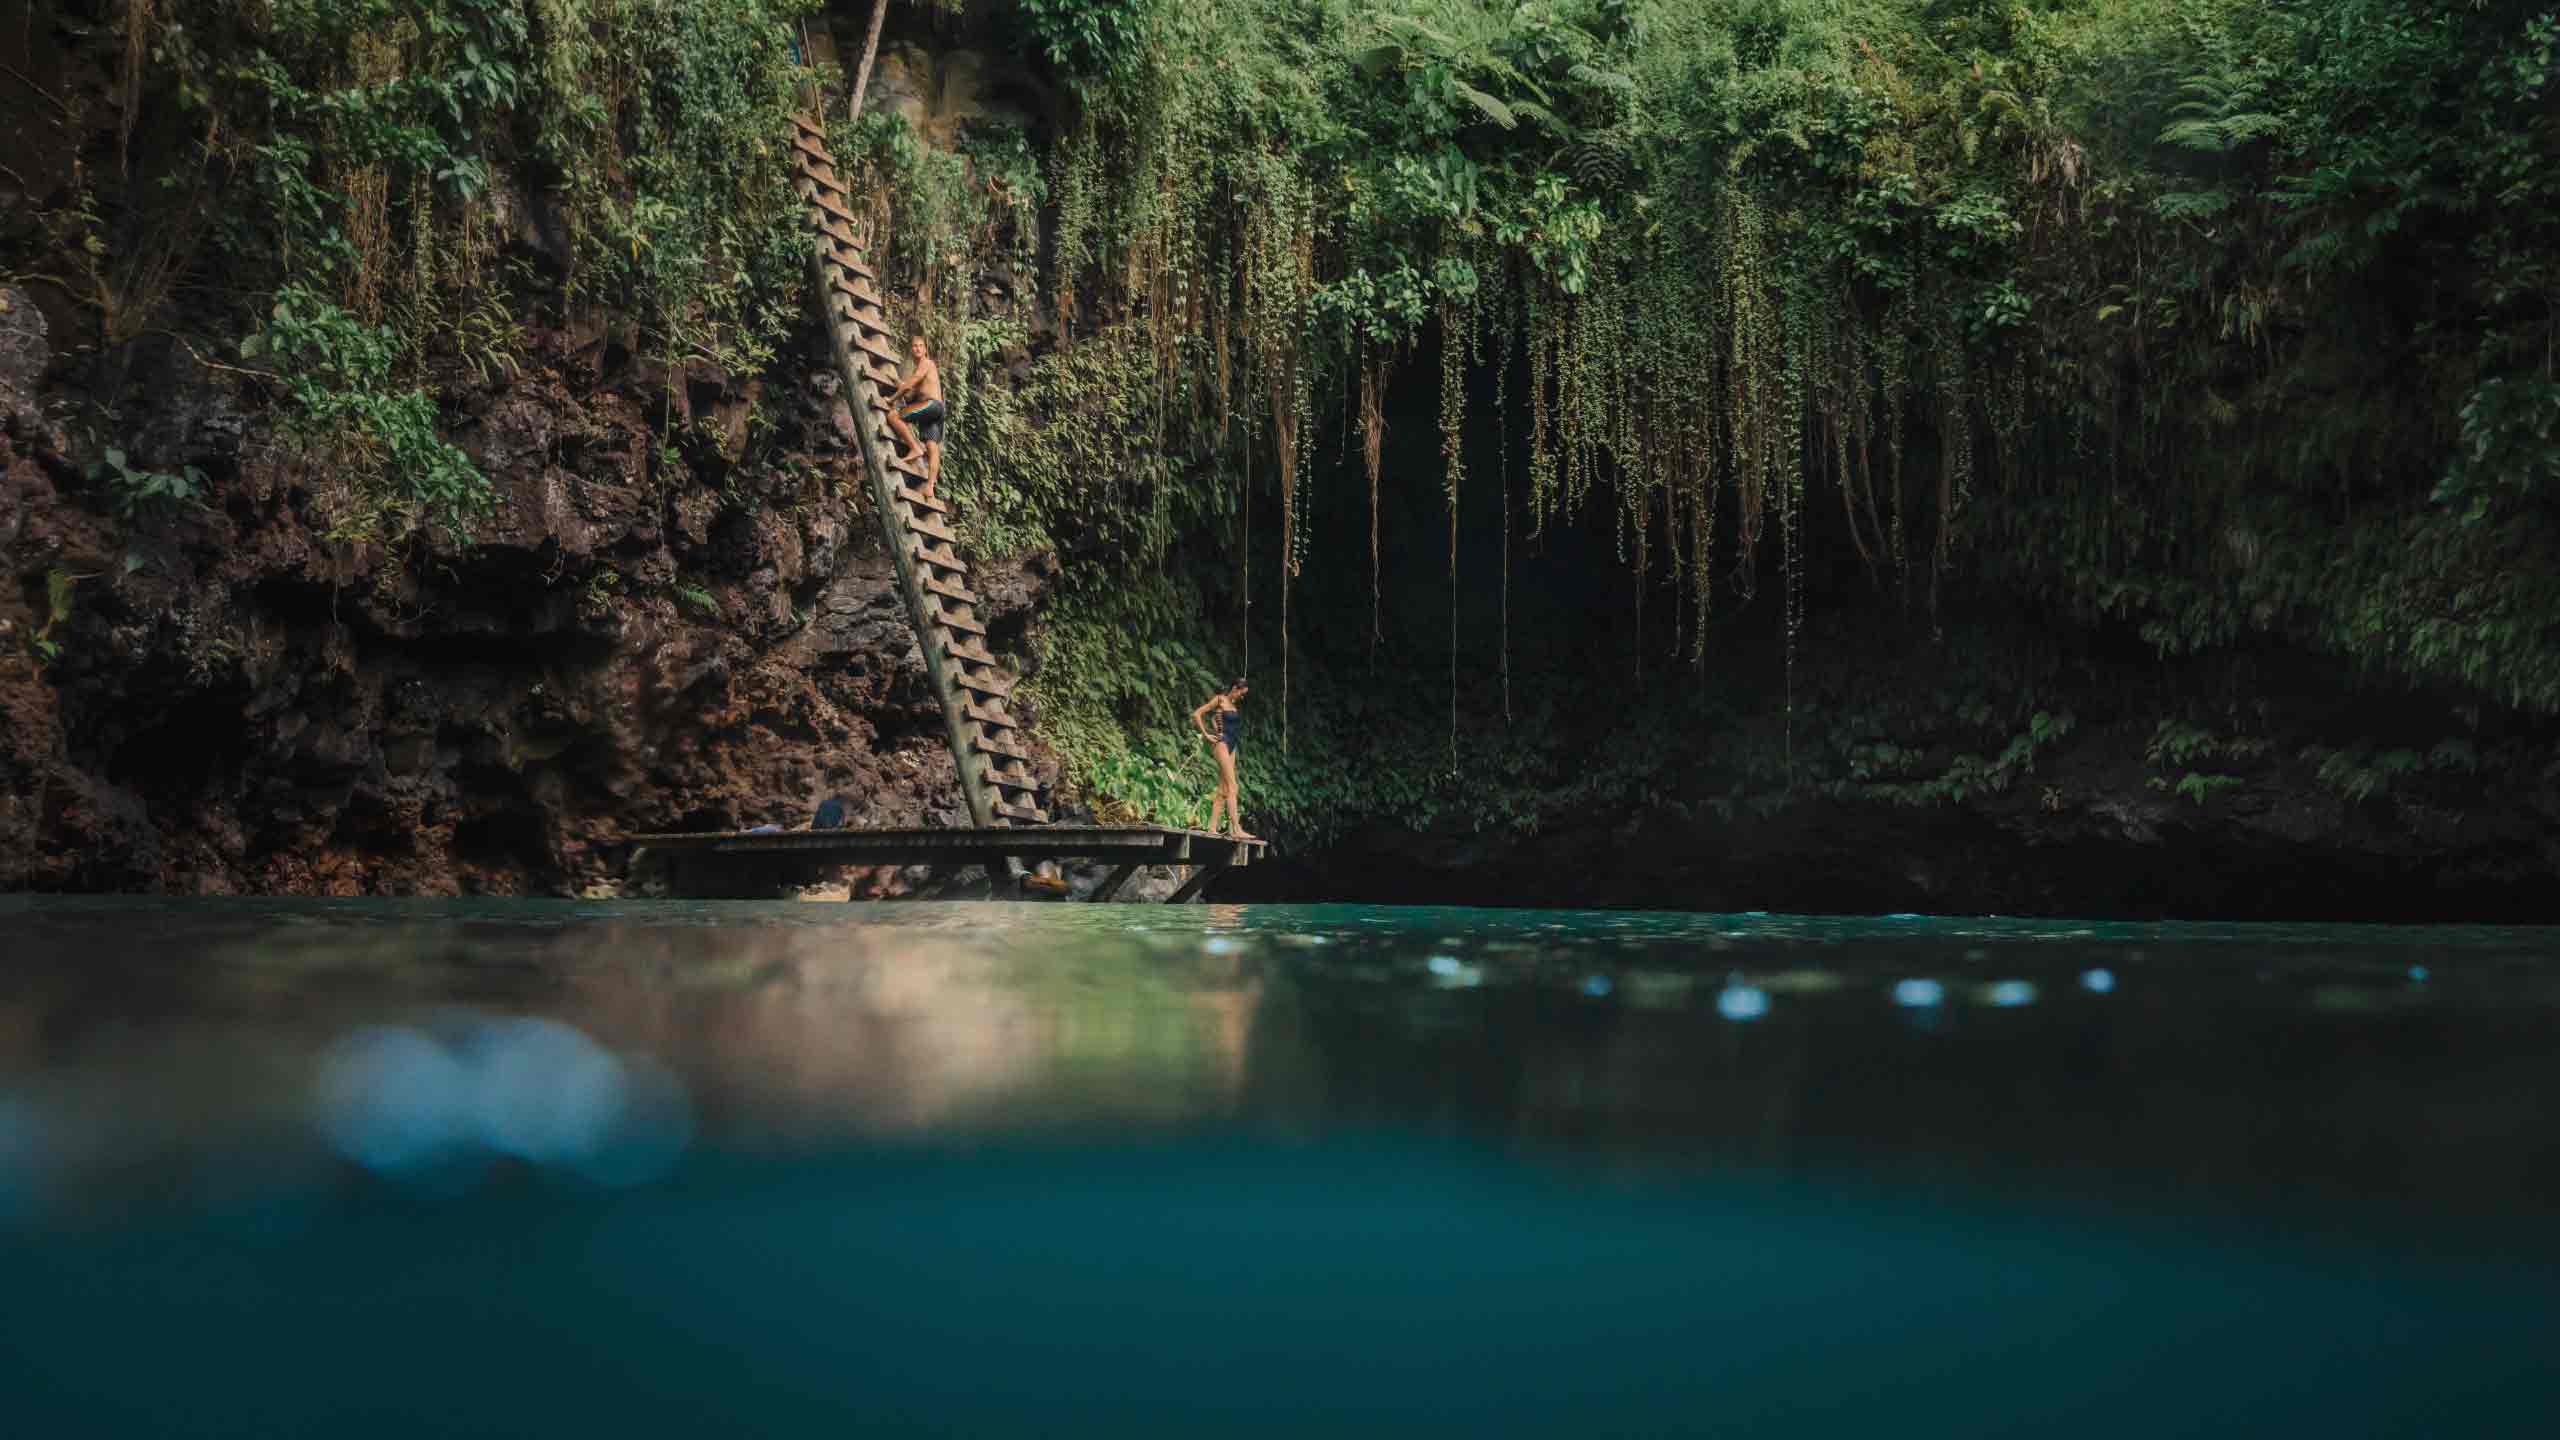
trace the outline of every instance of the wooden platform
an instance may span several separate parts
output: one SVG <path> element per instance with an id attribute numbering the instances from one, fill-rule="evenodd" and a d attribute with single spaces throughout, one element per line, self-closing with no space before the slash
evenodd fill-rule
<path id="1" fill-rule="evenodd" d="M 843 864 L 964 866 L 981 865 L 998 871 L 1006 861 L 1077 861 L 1115 865 L 1113 873 L 1090 899 L 1110 900 L 1140 866 L 1157 865 L 1191 867 L 1193 872 L 1166 903 L 1180 903 L 1194 898 L 1213 876 L 1262 857 L 1268 845 L 1262 841 L 1236 841 L 1204 831 L 1158 827 L 1027 826 L 1023 827 L 802 830 L 667 833 L 631 837 L 636 851 L 733 856 L 769 855 Z"/>

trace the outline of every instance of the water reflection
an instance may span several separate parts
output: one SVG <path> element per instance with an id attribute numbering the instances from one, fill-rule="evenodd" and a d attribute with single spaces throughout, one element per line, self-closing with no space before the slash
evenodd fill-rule
<path id="1" fill-rule="evenodd" d="M 172 1194 L 243 1163 L 306 1179 L 330 1163 L 403 1179 L 534 1170 L 628 1185 L 662 1173 L 690 1148 L 806 1149 L 856 1141 L 1223 1132 L 1266 1137 L 1397 1129 L 1644 1162 L 1993 1174 L 2035 1185 L 2270 1196 L 2306 1191 L 2431 1213 L 2530 1213 L 2560 1196 L 2560 989 L 2547 936 L 2522 932 L 2366 932 L 1734 917 L 1213 907 L 32 905 L 13 901 L 11 987 L 0 999 L 0 1210 L 78 1203 L 141 1176 Z"/>

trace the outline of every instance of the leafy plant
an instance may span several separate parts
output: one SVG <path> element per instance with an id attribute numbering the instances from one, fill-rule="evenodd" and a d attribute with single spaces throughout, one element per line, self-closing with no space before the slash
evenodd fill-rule
<path id="1" fill-rule="evenodd" d="M 2243 783 L 2240 777 L 2228 774 L 2189 771 L 2176 780 L 2174 786 L 2164 777 L 2153 776 L 2148 783 L 2155 789 L 2173 790 L 2176 796 L 2204 806 L 2214 791 Z"/>
<path id="2" fill-rule="evenodd" d="M 364 324 L 346 310 L 300 285 L 280 290 L 265 327 L 242 342 L 243 358 L 268 361 L 287 385 L 303 436 L 322 454 L 347 468 L 358 492 L 370 505 L 436 520 L 458 536 L 497 506 L 496 490 L 464 453 L 439 436 L 435 401 L 421 388 L 397 386 L 392 374 L 402 352 L 400 339 L 389 328 Z"/>
<path id="3" fill-rule="evenodd" d="M 1101 77 L 1122 71 L 1134 63 L 1146 41 L 1148 21 L 1155 8 L 1155 0 L 1017 0 L 1016 17 L 1029 38 L 1052 63 L 1074 77 Z"/>
<path id="4" fill-rule="evenodd" d="M 106 482 L 118 514 L 128 517 L 157 506 L 196 502 L 207 479 L 199 468 L 190 464 L 175 472 L 144 470 L 129 466 L 125 452 L 111 446 L 103 451 L 103 458 L 90 467 L 90 478 Z"/>
<path id="5" fill-rule="evenodd" d="M 46 578 L 46 622 L 30 636 L 31 646 L 40 664 L 50 664 L 61 655 L 61 644 L 52 638 L 53 631 L 71 618 L 73 611 L 73 591 L 79 577 L 56 567 L 48 571 Z"/>

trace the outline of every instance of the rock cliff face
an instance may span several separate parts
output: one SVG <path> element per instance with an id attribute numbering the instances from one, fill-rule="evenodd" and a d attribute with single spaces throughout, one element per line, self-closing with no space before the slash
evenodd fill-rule
<path id="1" fill-rule="evenodd" d="M 803 823 L 824 797 L 844 796 L 854 824 L 949 823 L 959 819 L 950 761 L 878 534 L 854 484 L 848 418 L 823 372 L 742 384 L 718 373 L 666 373 L 632 359 L 604 335 L 543 334 L 521 376 L 465 395 L 453 437 L 499 485 L 502 508 L 461 544 L 430 528 L 396 548 L 329 532 L 331 485 L 266 428 L 262 398 L 175 344 L 140 356 L 127 380 L 134 466 L 206 473 L 208 499 L 117 518 L 46 410 L 44 390 L 95 381 L 49 348 L 43 320 L 21 291 L 0 292 L 0 715 L 0 888 L 340 894 L 577 893 L 612 885 L 638 831 Z M 1017 565 L 987 573 L 997 644 L 1019 646 L 1044 577 Z M 750 420 L 773 429 L 762 464 L 723 463 Z"/>

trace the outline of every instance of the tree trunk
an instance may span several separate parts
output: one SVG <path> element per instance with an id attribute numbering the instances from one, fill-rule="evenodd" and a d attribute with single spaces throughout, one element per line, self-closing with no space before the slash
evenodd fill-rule
<path id="1" fill-rule="evenodd" d="M 855 75 L 849 109 L 849 119 L 859 119 L 869 75 L 872 70 L 888 0 L 873 0 L 872 13 L 865 43 Z"/>

